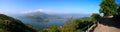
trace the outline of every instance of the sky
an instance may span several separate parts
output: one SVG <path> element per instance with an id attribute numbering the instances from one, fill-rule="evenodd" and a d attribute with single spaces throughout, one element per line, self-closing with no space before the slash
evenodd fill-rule
<path id="1" fill-rule="evenodd" d="M 36 11 L 39 11 L 52 14 L 86 14 L 99 13 L 99 7 L 100 9 L 99 5 L 101 2 L 101 0 L 0 0 L 0 13 L 7 14 L 11 14 L 24 13 Z M 120 0 L 116 0 L 116 3 L 120 4 Z"/>

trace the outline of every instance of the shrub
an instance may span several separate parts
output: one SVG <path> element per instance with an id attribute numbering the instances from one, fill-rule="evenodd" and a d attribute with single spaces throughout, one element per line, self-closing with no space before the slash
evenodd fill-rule
<path id="1" fill-rule="evenodd" d="M 54 25 L 48 28 L 48 32 L 60 32 L 58 28 L 58 26 Z"/>
<path id="2" fill-rule="evenodd" d="M 100 20 L 101 16 L 99 14 L 95 13 L 94 12 L 91 16 L 90 21 L 92 21 L 94 23 L 98 22 Z"/>

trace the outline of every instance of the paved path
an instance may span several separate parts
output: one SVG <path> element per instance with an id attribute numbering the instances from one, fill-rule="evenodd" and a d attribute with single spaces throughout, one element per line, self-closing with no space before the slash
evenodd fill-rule
<path id="1" fill-rule="evenodd" d="M 101 19 L 101 20 L 97 26 L 93 31 L 94 32 L 120 32 L 120 21 L 113 21 L 112 19 L 108 18 L 105 18 Z"/>

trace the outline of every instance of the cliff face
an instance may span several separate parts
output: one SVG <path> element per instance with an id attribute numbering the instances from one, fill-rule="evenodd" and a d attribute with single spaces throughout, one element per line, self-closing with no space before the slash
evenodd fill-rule
<path id="1" fill-rule="evenodd" d="M 21 21 L 8 16 L 4 15 L 5 14 L 0 14 L 0 31 L 15 32 L 36 32 L 36 30 L 32 28 L 27 26 L 21 22 Z"/>

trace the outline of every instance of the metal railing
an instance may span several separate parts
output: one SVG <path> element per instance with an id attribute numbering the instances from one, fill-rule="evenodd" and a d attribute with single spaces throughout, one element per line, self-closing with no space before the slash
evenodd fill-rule
<path id="1" fill-rule="evenodd" d="M 91 27 L 86 30 L 86 32 L 92 32 L 90 31 L 94 30 L 98 23 L 97 24 L 93 24 Z"/>

